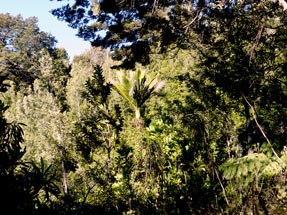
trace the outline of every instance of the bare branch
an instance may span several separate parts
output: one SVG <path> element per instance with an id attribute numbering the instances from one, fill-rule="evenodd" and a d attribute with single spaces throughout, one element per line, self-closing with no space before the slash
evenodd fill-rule
<path id="1" fill-rule="evenodd" d="M 257 116 L 256 116 L 254 107 L 251 105 L 243 93 L 241 91 L 241 94 L 244 99 L 250 108 L 252 113 L 252 115 L 254 119 L 257 126 L 265 139 L 270 147 L 273 153 L 279 162 L 280 163 L 285 167 L 286 165 L 284 161 L 280 158 L 274 149 L 270 141 L 264 131 L 262 127 L 259 123 L 257 119 Z"/>

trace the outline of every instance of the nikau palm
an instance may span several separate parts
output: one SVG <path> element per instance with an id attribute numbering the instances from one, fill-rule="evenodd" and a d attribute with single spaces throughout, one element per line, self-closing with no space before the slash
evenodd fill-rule
<path id="1" fill-rule="evenodd" d="M 131 105 L 134 110 L 135 114 L 135 119 L 140 120 L 141 118 L 141 108 L 147 100 L 161 90 L 165 83 L 165 81 L 159 80 L 156 74 L 148 74 L 139 70 L 135 71 L 131 71 L 126 74 L 120 72 L 119 76 L 118 81 L 110 80 L 110 82 L 119 94 Z"/>

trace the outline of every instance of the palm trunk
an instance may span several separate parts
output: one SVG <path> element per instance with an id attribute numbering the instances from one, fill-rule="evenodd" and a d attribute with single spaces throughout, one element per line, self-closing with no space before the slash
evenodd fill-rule
<path id="1" fill-rule="evenodd" d="M 142 128 L 143 124 L 143 122 L 141 118 L 140 108 L 138 107 L 136 108 L 135 109 L 135 118 L 133 120 L 133 124 L 138 128 Z"/>
<path id="2" fill-rule="evenodd" d="M 138 106 L 135 110 L 135 118 L 138 120 L 140 120 L 141 116 L 140 112 L 140 108 Z"/>

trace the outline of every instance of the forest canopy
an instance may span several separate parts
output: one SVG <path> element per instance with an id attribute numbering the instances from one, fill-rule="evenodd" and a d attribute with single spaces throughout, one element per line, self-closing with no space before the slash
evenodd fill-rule
<path id="1" fill-rule="evenodd" d="M 38 29 L 36 18 L 23 19 L 20 15 L 0 14 L 0 37 L 1 41 L 0 70 L 0 169 L 1 203 L 4 209 L 17 214 L 211 214 L 286 214 L 286 191 L 287 83 L 287 17 L 284 0 L 276 1 L 132 1 L 105 0 L 101 1 L 75 0 L 60 8 L 55 8 L 51 13 L 78 31 L 78 36 L 91 42 L 91 49 L 74 58 L 70 64 L 66 50 L 55 48 L 56 38 Z"/>

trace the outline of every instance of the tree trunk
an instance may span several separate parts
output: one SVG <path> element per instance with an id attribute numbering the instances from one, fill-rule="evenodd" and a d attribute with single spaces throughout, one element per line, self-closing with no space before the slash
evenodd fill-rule
<path id="1" fill-rule="evenodd" d="M 64 149 L 63 147 L 60 147 L 61 164 L 62 173 L 63 181 L 63 186 L 64 194 L 67 195 L 68 195 L 68 185 L 67 174 L 65 166 L 65 162 Z"/>
<path id="2" fill-rule="evenodd" d="M 65 165 L 65 150 L 63 146 L 63 141 L 59 131 L 57 131 L 58 144 L 61 162 L 61 166 L 63 181 L 63 190 L 65 195 L 68 195 L 68 183 L 66 170 Z"/>
<path id="3" fill-rule="evenodd" d="M 107 169 L 108 179 L 110 183 L 111 181 L 111 146 L 112 148 L 111 139 L 111 133 L 109 125 L 108 126 L 108 133 L 106 137 L 107 142 L 108 140 L 107 149 L 107 153 L 108 157 L 107 162 Z"/>
<path id="4" fill-rule="evenodd" d="M 250 111 L 248 103 L 244 100 L 243 103 L 244 101 L 244 108 L 245 116 L 246 126 L 245 130 L 246 134 L 246 139 L 245 143 L 246 143 L 243 147 L 243 151 L 246 152 L 250 149 L 248 148 L 252 140 L 252 139 L 250 135 Z M 244 154 L 246 154 L 245 152 Z"/>

